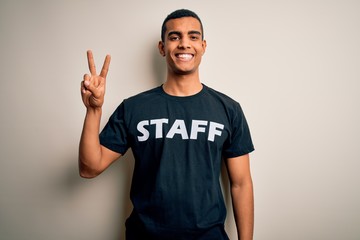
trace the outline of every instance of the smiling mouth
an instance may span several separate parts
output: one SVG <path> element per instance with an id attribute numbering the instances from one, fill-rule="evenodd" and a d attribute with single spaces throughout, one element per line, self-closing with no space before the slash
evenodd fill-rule
<path id="1" fill-rule="evenodd" d="M 188 61 L 192 59 L 194 56 L 193 54 L 183 53 L 178 53 L 180 54 L 175 54 L 175 56 L 179 59 L 184 61 Z"/>

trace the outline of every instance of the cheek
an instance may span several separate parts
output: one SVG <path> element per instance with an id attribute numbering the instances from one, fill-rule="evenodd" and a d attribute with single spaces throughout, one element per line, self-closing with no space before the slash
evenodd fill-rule
<path id="1" fill-rule="evenodd" d="M 166 62 L 169 63 L 173 63 L 175 61 L 172 57 L 170 53 L 166 53 L 165 56 Z"/>

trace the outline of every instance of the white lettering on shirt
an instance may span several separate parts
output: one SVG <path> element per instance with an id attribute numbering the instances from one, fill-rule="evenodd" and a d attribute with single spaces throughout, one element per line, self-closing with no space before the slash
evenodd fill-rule
<path id="1" fill-rule="evenodd" d="M 169 131 L 167 135 L 166 134 L 166 138 L 174 138 L 172 137 L 176 134 L 180 134 L 182 137 L 182 139 L 187 139 L 189 138 L 187 133 L 186 126 L 184 120 L 179 120 L 177 119 L 172 126 Z"/>
<path id="2" fill-rule="evenodd" d="M 214 142 L 215 136 L 216 135 L 221 136 L 222 132 L 222 131 L 217 130 L 219 129 L 223 130 L 224 126 L 225 125 L 214 122 L 210 122 L 209 131 L 208 140 Z"/>
<path id="3" fill-rule="evenodd" d="M 192 120 L 192 125 L 191 130 L 190 139 L 197 139 L 197 136 L 198 132 L 202 132 L 205 133 L 206 129 L 205 127 L 199 127 L 202 126 L 207 126 L 208 122 L 209 121 L 197 120 Z"/>
<path id="4" fill-rule="evenodd" d="M 143 142 L 141 141 L 146 141 L 149 137 L 149 131 L 143 126 L 149 125 L 149 121 L 148 120 L 144 120 L 140 122 L 137 125 L 137 129 L 141 134 L 142 132 L 142 136 L 138 136 L 138 141 Z"/>
<path id="5" fill-rule="evenodd" d="M 154 119 L 150 121 L 150 124 L 155 124 L 156 127 L 155 138 L 162 138 L 163 136 L 163 123 L 168 123 L 168 119 L 163 118 L 161 119 Z"/>
<path id="6" fill-rule="evenodd" d="M 192 120 L 191 122 L 190 139 L 194 140 L 198 139 L 199 133 L 203 133 L 206 134 L 208 128 L 208 133 L 207 140 L 214 142 L 216 136 L 221 136 L 225 125 L 219 123 L 203 120 Z M 143 142 L 148 140 L 150 136 L 150 132 L 148 128 L 150 125 L 155 127 L 155 138 L 160 139 L 164 137 L 163 135 L 164 129 L 164 124 L 169 124 L 169 119 L 165 118 L 156 119 L 146 120 L 140 121 L 137 125 L 137 129 L 140 134 L 137 138 L 139 142 Z M 168 132 L 165 134 L 166 138 L 171 139 L 176 135 L 180 135 L 181 139 L 185 140 L 189 139 L 189 135 L 187 130 L 185 121 L 181 119 L 176 119 L 172 124 Z"/>

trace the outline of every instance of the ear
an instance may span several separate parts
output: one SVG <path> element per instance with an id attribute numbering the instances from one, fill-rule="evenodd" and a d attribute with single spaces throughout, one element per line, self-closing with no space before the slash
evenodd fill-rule
<path id="1" fill-rule="evenodd" d="M 205 54 L 206 49 L 207 45 L 207 44 L 206 40 L 203 40 L 202 45 L 203 51 L 202 55 Z"/>
<path id="2" fill-rule="evenodd" d="M 158 46 L 159 51 L 162 56 L 163 56 L 167 55 L 165 53 L 164 47 L 165 47 L 163 42 L 161 41 L 159 41 Z"/>

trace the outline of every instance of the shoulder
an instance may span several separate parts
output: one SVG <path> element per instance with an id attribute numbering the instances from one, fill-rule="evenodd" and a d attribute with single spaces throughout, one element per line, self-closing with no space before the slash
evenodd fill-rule
<path id="1" fill-rule="evenodd" d="M 130 107 L 130 108 L 134 107 L 138 108 L 143 105 L 145 104 L 147 105 L 153 103 L 155 102 L 153 101 L 158 101 L 162 98 L 161 95 L 162 93 L 161 86 L 160 86 L 144 91 L 132 96 L 127 98 L 123 100 L 122 104 L 126 106 L 124 107 Z"/>
<path id="2" fill-rule="evenodd" d="M 145 91 L 137 94 L 124 99 L 118 107 L 119 111 L 123 111 L 124 115 L 129 116 L 136 116 L 144 114 L 146 112 L 153 112 L 159 109 L 159 105 L 163 104 L 165 99 L 163 95 L 162 85 Z"/>
<path id="3" fill-rule="evenodd" d="M 214 99 L 214 100 L 219 101 L 226 107 L 228 108 L 232 108 L 236 109 L 241 108 L 239 102 L 238 102 L 231 97 L 223 93 L 205 85 L 204 86 L 208 95 L 209 96 Z"/>
<path id="4" fill-rule="evenodd" d="M 148 103 L 157 98 L 156 96 L 160 96 L 161 94 L 161 86 L 159 86 L 148 90 L 144 91 L 137 94 L 124 99 L 123 100 L 118 106 L 115 111 L 115 113 L 121 113 L 130 109 L 140 109 L 138 108 L 146 103 Z"/>
<path id="5" fill-rule="evenodd" d="M 159 86 L 154 88 L 153 88 L 137 94 L 130 97 L 124 100 L 127 102 L 140 101 L 141 101 L 153 98 L 155 96 L 157 96 L 161 94 L 161 86 Z"/>

